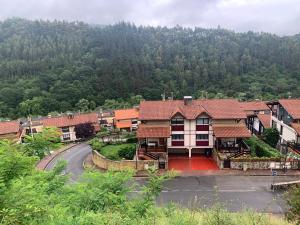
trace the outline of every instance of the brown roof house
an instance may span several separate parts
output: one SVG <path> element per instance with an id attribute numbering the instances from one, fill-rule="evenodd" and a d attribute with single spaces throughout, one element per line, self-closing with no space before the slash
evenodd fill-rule
<path id="1" fill-rule="evenodd" d="M 42 123 L 44 127 L 55 127 L 59 128 L 62 134 L 61 136 L 61 140 L 65 142 L 70 141 L 74 141 L 78 139 L 77 135 L 76 137 L 76 132 L 75 127 L 81 124 L 91 124 L 94 128 L 94 132 L 99 132 L 100 128 L 98 120 L 98 116 L 96 113 L 80 114 L 75 114 L 71 113 L 69 114 L 57 117 L 49 118 L 45 118 L 41 120 L 41 124 Z"/>
<path id="2" fill-rule="evenodd" d="M 291 143 L 295 149 L 296 149 L 300 152 L 300 128 L 299 130 L 300 124 L 300 99 L 281 99 L 277 101 L 269 102 L 268 104 L 272 111 L 272 127 L 277 128 L 280 134 L 280 139 L 281 143 Z"/>
<path id="3" fill-rule="evenodd" d="M 257 100 L 257 101 L 244 102 L 240 102 L 241 107 L 245 113 L 246 113 L 247 117 L 246 123 L 249 130 L 253 133 L 257 135 L 261 135 L 265 129 L 270 128 L 271 126 L 271 111 L 270 109 L 264 101 Z"/>
<path id="4" fill-rule="evenodd" d="M 0 122 L 0 139 L 5 139 L 15 141 L 20 141 L 20 137 L 22 129 L 19 121 L 6 121 L 4 122 Z"/>
<path id="5" fill-rule="evenodd" d="M 223 151 L 230 151 L 235 153 L 242 150 L 243 146 L 243 139 L 251 137 L 251 134 L 247 128 L 245 122 L 247 116 L 237 100 L 233 99 L 194 100 L 189 96 L 185 96 L 183 100 L 149 101 L 144 101 L 140 103 L 139 119 L 141 123 L 137 131 L 137 137 L 139 140 L 141 157 L 146 154 L 157 154 L 164 155 L 181 154 L 190 157 L 199 154 L 203 154 L 210 156 L 213 148 Z"/>
<path id="6" fill-rule="evenodd" d="M 133 131 L 137 129 L 138 125 L 139 110 L 137 108 L 134 108 L 130 109 L 114 110 L 115 118 L 115 122 L 114 120 L 115 126 L 115 127 L 121 130 Z"/>

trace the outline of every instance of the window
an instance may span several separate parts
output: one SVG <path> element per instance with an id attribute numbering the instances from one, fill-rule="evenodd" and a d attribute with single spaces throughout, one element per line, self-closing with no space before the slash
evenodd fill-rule
<path id="1" fill-rule="evenodd" d="M 184 134 L 172 134 L 172 140 L 183 140 L 184 138 Z"/>
<path id="2" fill-rule="evenodd" d="M 209 124 L 209 118 L 198 118 L 196 122 L 197 125 L 205 125 Z"/>
<path id="3" fill-rule="evenodd" d="M 171 124 L 174 125 L 184 125 L 184 119 L 182 118 L 174 118 L 171 120 Z"/>
<path id="4" fill-rule="evenodd" d="M 70 140 L 70 134 L 63 134 L 63 140 L 65 141 Z"/>
<path id="5" fill-rule="evenodd" d="M 196 139 L 199 140 L 208 140 L 209 136 L 208 134 L 196 134 Z"/>
<path id="6" fill-rule="evenodd" d="M 62 127 L 61 129 L 63 133 L 68 133 L 69 131 L 69 127 Z"/>
<path id="7" fill-rule="evenodd" d="M 132 124 L 138 124 L 138 121 L 136 120 L 132 120 Z"/>
<path id="8" fill-rule="evenodd" d="M 283 133 L 283 126 L 281 124 L 280 129 L 280 135 L 284 134 Z"/>

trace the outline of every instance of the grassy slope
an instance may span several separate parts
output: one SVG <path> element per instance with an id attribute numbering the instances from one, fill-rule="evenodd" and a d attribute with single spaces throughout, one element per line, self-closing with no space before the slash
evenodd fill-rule
<path id="1" fill-rule="evenodd" d="M 119 156 L 118 151 L 122 148 L 127 147 L 129 147 L 135 144 L 131 144 L 123 143 L 125 144 L 108 145 L 105 146 L 101 148 L 101 154 L 106 157 L 110 159 L 118 160 L 122 160 L 121 159 Z"/>

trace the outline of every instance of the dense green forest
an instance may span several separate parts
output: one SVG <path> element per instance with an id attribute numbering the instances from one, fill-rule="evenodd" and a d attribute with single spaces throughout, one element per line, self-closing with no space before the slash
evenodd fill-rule
<path id="1" fill-rule="evenodd" d="M 79 22 L 43 21 L 31 21 L 13 18 L 0 22 L 0 117 L 9 117 L 13 118 L 30 114 L 45 114 L 55 111 L 60 112 L 77 109 L 79 100 L 86 99 L 91 109 L 97 106 L 106 105 L 105 100 L 113 99 L 119 102 L 130 100 L 132 96 L 141 95 L 146 99 L 160 99 L 163 92 L 169 97 L 173 91 L 174 98 L 180 98 L 184 95 L 214 98 L 235 97 L 242 100 L 259 98 L 268 99 L 291 96 L 300 98 L 300 40 L 299 35 L 283 37 L 265 33 L 236 33 L 232 31 L 221 29 L 204 29 L 200 28 L 190 29 L 179 27 L 172 28 L 160 27 L 138 27 L 132 24 L 124 23 L 108 26 L 93 26 Z"/>

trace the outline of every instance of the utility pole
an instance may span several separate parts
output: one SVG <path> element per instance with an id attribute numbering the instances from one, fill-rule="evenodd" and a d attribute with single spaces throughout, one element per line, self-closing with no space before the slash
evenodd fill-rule
<path id="1" fill-rule="evenodd" d="M 28 117 L 30 132 L 32 138 L 33 138 L 33 134 L 32 123 L 32 119 L 30 115 Z"/>

